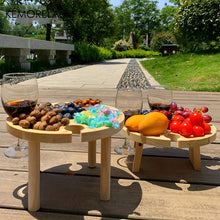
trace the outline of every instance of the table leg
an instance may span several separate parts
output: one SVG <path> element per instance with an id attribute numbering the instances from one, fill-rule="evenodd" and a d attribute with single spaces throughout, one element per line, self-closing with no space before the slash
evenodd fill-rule
<path id="1" fill-rule="evenodd" d="M 88 166 L 91 168 L 96 167 L 96 140 L 92 141 L 89 141 L 88 144 Z"/>
<path id="2" fill-rule="evenodd" d="M 189 150 L 189 158 L 191 162 L 194 169 L 197 170 L 201 170 L 201 163 L 200 150 L 200 146 L 196 147 L 190 147 Z"/>
<path id="3" fill-rule="evenodd" d="M 40 207 L 40 144 L 39 142 L 35 142 L 29 141 L 28 144 L 28 210 L 31 211 L 37 211 Z"/>
<path id="4" fill-rule="evenodd" d="M 135 152 L 133 164 L 132 168 L 132 172 L 139 172 L 141 163 L 143 149 L 143 145 L 142 143 L 134 142 Z"/>
<path id="5" fill-rule="evenodd" d="M 100 184 L 100 199 L 103 200 L 110 200 L 110 186 L 111 170 L 111 166 L 110 168 L 111 162 L 111 137 L 109 137 L 101 139 L 101 165 Z"/>

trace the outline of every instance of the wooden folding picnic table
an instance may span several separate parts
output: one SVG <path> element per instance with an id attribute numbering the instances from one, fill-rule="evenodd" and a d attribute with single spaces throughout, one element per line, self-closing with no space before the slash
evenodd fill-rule
<path id="1" fill-rule="evenodd" d="M 69 126 L 61 127 L 59 131 L 45 131 L 30 129 L 25 129 L 17 125 L 13 125 L 10 119 L 6 120 L 7 129 L 9 133 L 18 138 L 23 139 L 28 141 L 28 211 L 37 211 L 40 207 L 40 143 L 72 143 L 72 134 L 79 134 L 81 142 L 88 142 L 88 167 L 95 167 L 96 163 L 96 140 L 101 139 L 101 148 L 100 181 L 100 200 L 110 200 L 110 181 L 111 173 L 110 175 L 111 157 L 111 136 L 121 130 L 123 126 L 124 122 L 124 115 L 125 114 L 121 113 L 118 119 L 120 127 L 117 129 L 110 127 L 89 128 L 88 126 L 81 124 L 76 124 L 74 120 L 70 120 Z M 113 107 L 109 107 L 113 109 Z"/>
<path id="2" fill-rule="evenodd" d="M 201 166 L 200 147 L 208 144 L 212 142 L 216 139 L 216 134 L 217 130 L 216 130 L 215 126 L 211 126 L 211 133 L 201 137 L 198 137 L 186 138 L 176 133 L 168 132 L 166 134 L 158 136 L 144 136 L 137 132 L 131 132 L 124 126 L 122 130 L 121 131 L 122 135 L 129 139 L 134 141 L 135 152 L 133 164 L 132 169 L 133 172 L 139 172 L 140 168 L 143 148 L 143 145 L 146 144 L 155 146 L 160 147 L 171 147 L 171 143 L 173 142 L 177 142 L 177 147 L 180 148 L 188 148 L 189 150 L 189 158 L 192 165 L 195 170 L 201 170 Z"/>

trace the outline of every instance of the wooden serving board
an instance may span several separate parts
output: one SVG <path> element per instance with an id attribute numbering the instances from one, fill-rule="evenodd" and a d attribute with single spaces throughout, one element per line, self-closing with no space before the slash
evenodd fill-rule
<path id="1" fill-rule="evenodd" d="M 140 168 L 143 148 L 143 144 L 147 144 L 159 147 L 171 147 L 171 143 L 173 142 L 177 142 L 177 147 L 180 148 L 188 148 L 189 150 L 189 158 L 191 162 L 194 169 L 197 170 L 201 170 L 201 168 L 200 147 L 208 144 L 212 142 L 216 139 L 216 136 L 217 130 L 215 126 L 211 126 L 211 133 L 201 137 L 186 138 L 176 133 L 168 132 L 165 134 L 158 136 L 144 136 L 137 132 L 131 132 L 124 126 L 122 130 L 121 131 L 122 135 L 123 135 L 129 139 L 134 141 L 135 150 L 135 154 L 133 164 L 132 171 L 135 172 L 139 172 Z"/>

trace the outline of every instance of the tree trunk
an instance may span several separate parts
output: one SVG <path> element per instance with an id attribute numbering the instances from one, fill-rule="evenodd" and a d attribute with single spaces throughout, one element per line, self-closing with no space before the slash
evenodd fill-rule
<path id="1" fill-rule="evenodd" d="M 51 40 L 51 29 L 52 25 L 51 24 L 47 24 L 46 27 L 46 40 L 49 41 Z"/>

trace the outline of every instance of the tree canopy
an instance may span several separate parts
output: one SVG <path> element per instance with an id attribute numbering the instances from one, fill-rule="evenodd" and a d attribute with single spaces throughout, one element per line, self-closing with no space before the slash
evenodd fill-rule
<path id="1" fill-rule="evenodd" d="M 121 34 L 125 30 L 127 38 L 129 36 L 130 32 L 135 32 L 140 41 L 146 34 L 152 35 L 158 26 L 159 24 L 159 10 L 157 7 L 157 2 L 148 0 L 138 0 L 140 1 L 132 0 L 124 0 L 121 6 L 117 7 L 115 10 L 115 15 L 117 19 L 119 27 L 120 32 Z"/>
<path id="2" fill-rule="evenodd" d="M 195 0 L 193 1 L 185 1 L 185 3 L 179 7 L 175 19 L 175 26 L 178 32 L 182 34 L 184 38 L 188 41 L 197 42 L 201 43 L 202 42 L 208 42 L 217 40 L 219 36 L 220 30 L 220 7 L 219 0 Z"/>

